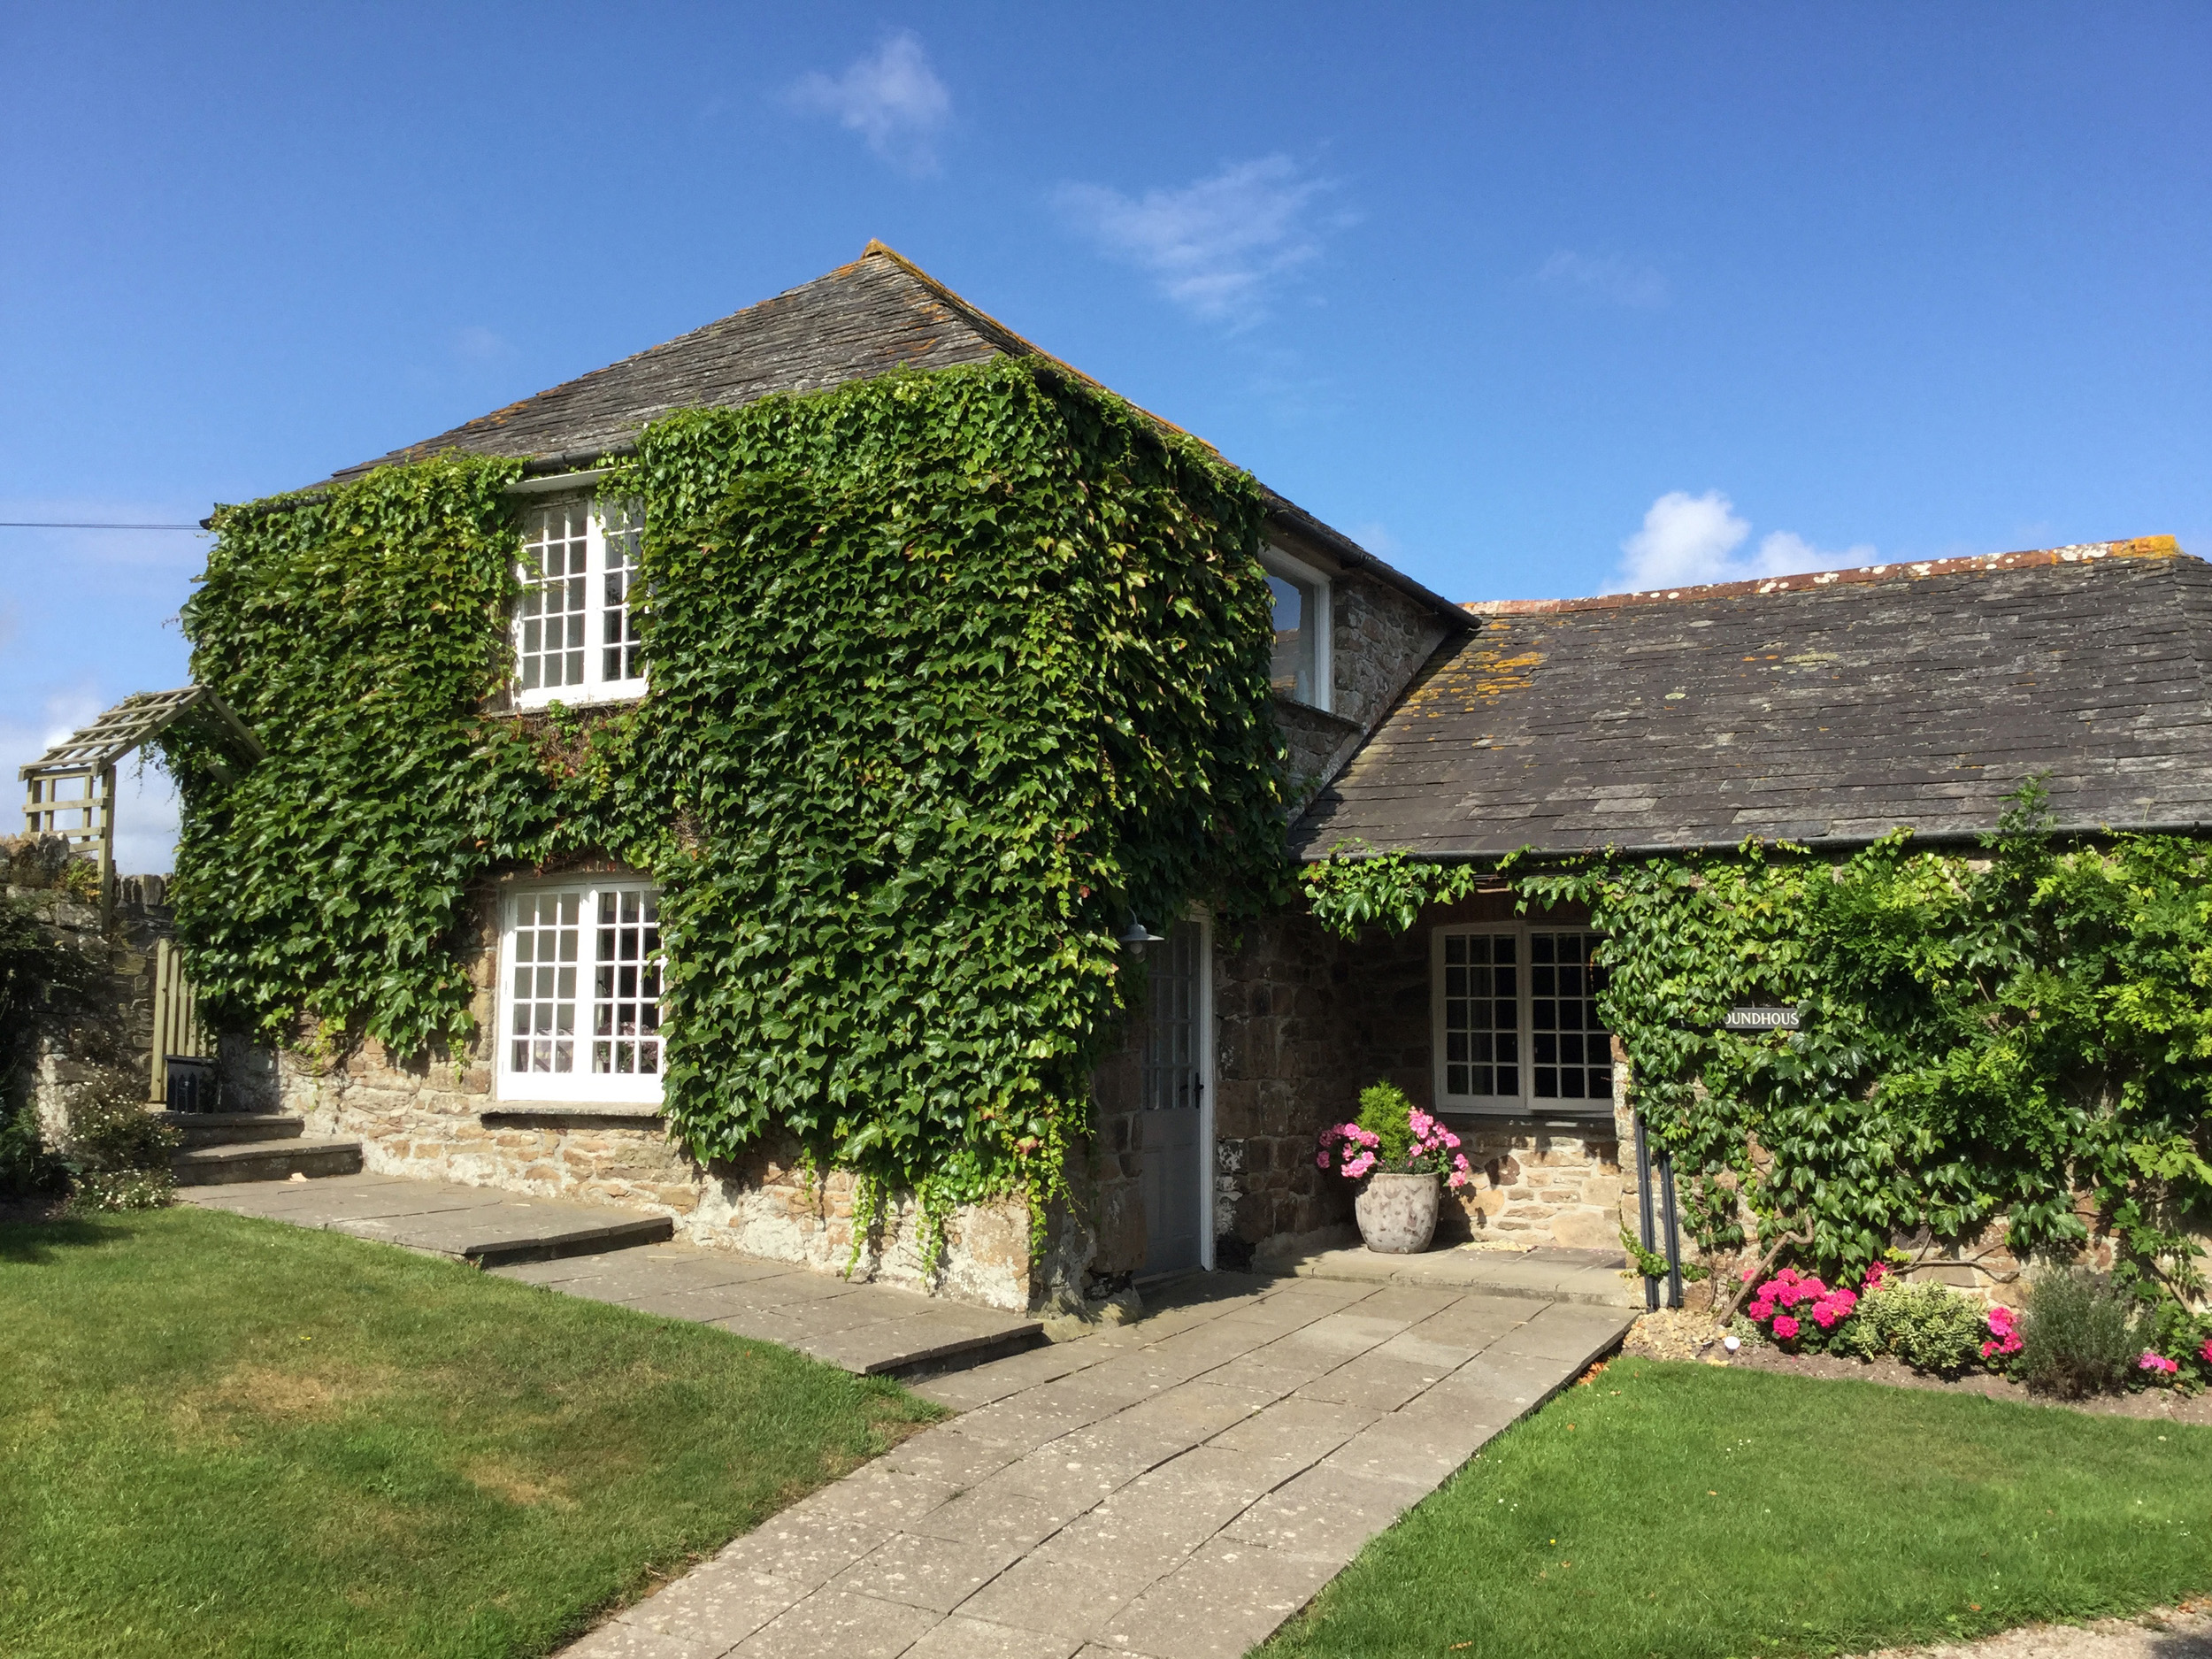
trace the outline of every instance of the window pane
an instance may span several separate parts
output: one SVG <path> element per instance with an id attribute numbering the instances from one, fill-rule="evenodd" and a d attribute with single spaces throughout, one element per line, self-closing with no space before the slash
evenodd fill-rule
<path id="1" fill-rule="evenodd" d="M 639 925 L 657 917 L 657 895 L 647 889 L 602 889 L 598 901 L 593 1012 L 592 1070 L 603 1074 L 658 1074 L 661 1068 L 658 1000 L 660 993 L 657 928 Z"/>
<path id="2" fill-rule="evenodd" d="M 510 1044 L 510 1070 L 518 1073 L 568 1071 L 568 1043 L 557 1040 L 572 1032 L 576 1015 L 573 970 L 556 970 L 554 962 L 575 960 L 577 942 L 577 894 L 543 893 L 520 895 L 516 901 L 516 922 L 511 950 L 513 959 L 511 1030 L 518 1039 L 529 1035 L 537 1040 Z"/>
<path id="3" fill-rule="evenodd" d="M 572 636 L 580 645 L 584 624 L 587 518 L 581 503 L 541 509 L 526 518 L 519 569 L 525 586 L 519 613 L 525 621 L 518 638 L 518 681 L 524 690 L 577 683 L 581 678 L 581 655 L 565 649 Z"/>
<path id="4" fill-rule="evenodd" d="M 1314 625 L 1317 611 L 1312 585 L 1270 573 L 1267 580 L 1273 597 L 1274 642 L 1271 677 L 1271 688 L 1309 704 L 1316 701 Z"/>
<path id="5" fill-rule="evenodd" d="M 1444 1087 L 1447 1096 L 1467 1099 L 1518 1098 L 1518 1076 L 1512 1064 L 1498 1065 L 1494 1061 L 1511 1062 L 1517 1056 L 1521 1007 L 1515 995 L 1514 939 L 1513 934 L 1456 933 L 1445 936 L 1444 955 L 1447 964 L 1464 961 L 1468 967 L 1447 965 L 1443 1008 Z"/>
<path id="6" fill-rule="evenodd" d="M 1532 1024 L 1541 1032 L 1559 1033 L 1538 1036 L 1536 1091 L 1544 1097 L 1581 1101 L 1610 1101 L 1612 1091 L 1610 1039 L 1597 1011 L 1597 998 L 1606 987 L 1605 972 L 1592 961 L 1602 936 L 1580 932 L 1551 932 L 1531 934 L 1532 958 L 1557 966 L 1532 970 L 1548 979 L 1555 995 L 1532 1002 Z"/>
<path id="7" fill-rule="evenodd" d="M 644 672 L 636 618 L 632 603 L 641 538 L 641 518 L 632 506 L 605 507 L 602 527 L 604 553 L 604 580 L 601 636 L 601 680 L 609 683 L 641 679 Z"/>

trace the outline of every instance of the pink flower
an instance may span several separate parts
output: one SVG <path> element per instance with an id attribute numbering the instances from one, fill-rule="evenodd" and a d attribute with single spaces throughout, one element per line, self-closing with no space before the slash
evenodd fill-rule
<path id="1" fill-rule="evenodd" d="M 1317 1156 L 1316 1162 L 1317 1167 L 1325 1170 L 1329 1167 L 1331 1161 L 1330 1154 L 1325 1149 Z"/>
<path id="2" fill-rule="evenodd" d="M 1885 1263 L 1878 1261 L 1870 1266 L 1863 1282 L 1863 1289 L 1870 1292 L 1880 1287 L 1886 1281 L 1889 1274 L 1889 1269 Z"/>
<path id="3" fill-rule="evenodd" d="M 2146 1350 L 2138 1363 L 2140 1369 L 2155 1374 L 2169 1375 L 2176 1374 L 2179 1368 L 2177 1362 L 2164 1357 L 2152 1351 Z"/>
<path id="4" fill-rule="evenodd" d="M 1789 1315 L 1783 1315 L 1775 1318 L 1772 1327 L 1773 1333 L 1777 1338 L 1786 1340 L 1797 1337 L 1801 1327 L 1798 1320 Z"/>
<path id="5" fill-rule="evenodd" d="M 1755 1269 L 1747 1267 L 1741 1271 L 1739 1282 L 1748 1283 L 1755 1278 Z"/>
<path id="6" fill-rule="evenodd" d="M 2212 1339 L 2208 1339 L 2201 1346 L 2199 1350 L 2200 1356 L 2208 1363 L 2212 1363 Z"/>
<path id="7" fill-rule="evenodd" d="M 1762 1299 L 1754 1301 L 1747 1309 L 1748 1315 L 1755 1322 L 1763 1322 L 1773 1315 L 1774 1308 L 1770 1301 Z"/>
<path id="8" fill-rule="evenodd" d="M 1461 1139 L 1455 1133 L 1446 1131 L 1443 1136 L 1444 1142 L 1448 1148 L 1455 1149 L 1462 1146 Z"/>
<path id="9" fill-rule="evenodd" d="M 1378 1161 L 1373 1152 L 1364 1151 L 1345 1165 L 1344 1173 L 1349 1178 L 1357 1179 L 1365 1175 Z"/>

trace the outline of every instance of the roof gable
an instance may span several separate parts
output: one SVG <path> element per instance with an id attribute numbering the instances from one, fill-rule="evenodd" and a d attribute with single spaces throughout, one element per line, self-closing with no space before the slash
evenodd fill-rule
<path id="1" fill-rule="evenodd" d="M 1478 634 L 1448 646 L 1295 826 L 1294 845 L 1312 857 L 1346 837 L 1434 857 L 1734 844 L 1747 837 L 1845 842 L 1869 840 L 1902 824 L 1927 835 L 1967 835 L 1993 827 L 2008 792 L 2046 770 L 2059 821 L 2076 827 L 2212 826 L 2212 568 L 2162 538 L 1644 595 L 1487 606 Z"/>
<path id="2" fill-rule="evenodd" d="M 775 393 L 818 389 L 877 375 L 898 367 L 941 368 L 1002 355 L 1043 355 L 1016 334 L 953 295 L 888 249 L 872 241 L 860 258 L 771 299 L 415 444 L 340 471 L 339 479 L 449 449 L 583 464 L 628 443 L 644 425 L 679 408 L 744 404 Z"/>

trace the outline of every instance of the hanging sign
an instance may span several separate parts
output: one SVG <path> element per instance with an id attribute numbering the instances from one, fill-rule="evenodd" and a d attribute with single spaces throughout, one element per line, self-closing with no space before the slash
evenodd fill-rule
<path id="1" fill-rule="evenodd" d="M 1793 1007 L 1738 1007 L 1731 1010 L 1723 1022 L 1723 1029 L 1732 1031 L 1794 1031 L 1800 1029 L 1799 1011 Z"/>

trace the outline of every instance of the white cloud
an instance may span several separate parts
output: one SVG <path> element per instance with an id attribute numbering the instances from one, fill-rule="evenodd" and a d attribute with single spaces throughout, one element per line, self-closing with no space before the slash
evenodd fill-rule
<path id="1" fill-rule="evenodd" d="M 1317 257 L 1324 234 L 1350 221 L 1343 218 L 1316 225 L 1311 209 L 1332 187 L 1282 154 L 1233 165 L 1181 188 L 1153 188 L 1134 199 L 1106 186 L 1071 182 L 1056 192 L 1055 203 L 1070 223 L 1099 243 L 1109 254 L 1151 273 L 1167 296 L 1201 319 L 1248 326 L 1263 317 L 1268 293 L 1285 275 Z"/>
<path id="2" fill-rule="evenodd" d="M 1567 249 L 1554 252 L 1535 273 L 1539 281 L 1569 290 L 1594 300 L 1634 309 L 1655 309 L 1666 304 L 1670 292 L 1664 276 L 1654 267 L 1634 264 L 1616 255 L 1589 257 Z"/>
<path id="3" fill-rule="evenodd" d="M 950 119 L 952 96 L 935 73 L 919 39 L 910 30 L 890 35 L 875 55 L 856 60 L 835 79 L 818 72 L 809 73 L 790 88 L 787 97 L 795 109 L 832 117 L 846 128 L 862 134 L 877 156 L 914 174 L 934 173 L 938 165 L 933 141 Z"/>
<path id="4" fill-rule="evenodd" d="M 1624 541 L 1621 578 L 1627 588 L 1637 590 L 1731 581 L 1861 565 L 1877 562 L 1877 550 L 1871 544 L 1855 544 L 1839 552 L 1824 552 L 1793 532 L 1776 531 L 1764 535 L 1748 557 L 1734 557 L 1751 534 L 1752 525 L 1736 514 L 1732 500 L 1716 489 L 1698 496 L 1675 490 L 1658 497 L 1646 513 L 1641 529 Z"/>
<path id="5" fill-rule="evenodd" d="M 509 342 L 494 330 L 480 325 L 464 327 L 457 331 L 452 341 L 455 355 L 472 362 L 489 362 L 509 356 L 512 349 Z"/>

